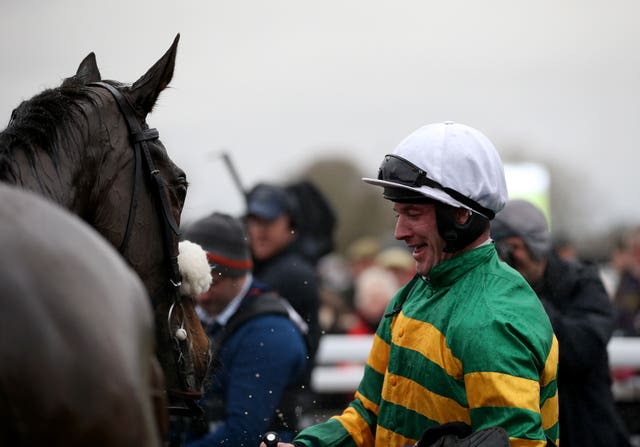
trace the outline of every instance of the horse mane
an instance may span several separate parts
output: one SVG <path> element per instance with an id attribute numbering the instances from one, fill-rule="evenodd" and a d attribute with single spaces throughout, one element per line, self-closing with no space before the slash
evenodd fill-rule
<path id="1" fill-rule="evenodd" d="M 75 138 L 73 131 L 79 128 L 81 122 L 80 117 L 84 117 L 84 123 L 88 119 L 80 106 L 81 101 L 89 101 L 95 104 L 95 100 L 90 95 L 83 82 L 75 77 L 66 79 L 59 87 L 45 90 L 28 100 L 23 101 L 12 113 L 11 118 L 6 128 L 0 135 L 0 180 L 15 183 L 17 179 L 15 156 L 17 150 L 23 151 L 32 169 L 37 173 L 36 162 L 37 150 L 42 151 L 48 155 L 57 169 L 60 158 L 60 149 L 68 142 Z"/>

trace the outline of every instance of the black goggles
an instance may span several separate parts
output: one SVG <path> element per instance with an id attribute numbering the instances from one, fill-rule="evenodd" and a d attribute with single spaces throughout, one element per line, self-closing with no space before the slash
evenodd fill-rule
<path id="1" fill-rule="evenodd" d="M 409 161 L 397 155 L 391 154 L 387 154 L 379 168 L 378 176 L 378 180 L 386 181 L 403 185 L 405 186 L 418 188 L 422 186 L 427 186 L 436 189 L 442 190 L 454 199 L 489 219 L 493 219 L 496 215 L 493 211 L 480 205 L 474 200 L 467 197 L 455 190 L 444 186 L 428 177 L 427 172 L 417 166 Z"/>
<path id="2" fill-rule="evenodd" d="M 429 186 L 443 188 L 440 184 L 428 178 L 426 172 L 414 164 L 403 158 L 389 153 L 385 157 L 379 169 L 378 175 L 378 179 L 402 184 L 402 185 L 414 187 Z"/>

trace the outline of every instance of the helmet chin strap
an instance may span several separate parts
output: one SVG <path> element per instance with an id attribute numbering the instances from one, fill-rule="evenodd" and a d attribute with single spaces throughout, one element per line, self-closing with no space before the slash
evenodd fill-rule
<path id="1" fill-rule="evenodd" d="M 470 210 L 467 221 L 463 224 L 457 223 L 456 216 L 457 208 L 451 206 L 440 202 L 436 202 L 436 221 L 439 233 L 445 241 L 444 253 L 452 253 L 462 250 L 478 238 L 488 227 L 489 220 L 485 217 Z"/>

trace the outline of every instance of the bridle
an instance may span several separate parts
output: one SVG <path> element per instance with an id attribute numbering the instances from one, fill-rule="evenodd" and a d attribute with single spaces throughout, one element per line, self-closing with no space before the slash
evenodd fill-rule
<path id="1" fill-rule="evenodd" d="M 192 367 L 187 364 L 183 349 L 189 335 L 184 327 L 184 309 L 180 293 L 181 277 L 178 264 L 178 251 L 172 243 L 174 236 L 180 236 L 179 228 L 172 214 L 167 195 L 166 186 L 150 155 L 148 142 L 160 138 L 157 129 L 153 128 L 143 127 L 137 119 L 133 109 L 124 96 L 116 87 L 105 82 L 94 82 L 87 85 L 106 89 L 112 95 L 127 123 L 131 142 L 133 146 L 135 159 L 133 188 L 125 233 L 119 248 L 120 253 L 125 254 L 131 235 L 138 203 L 139 186 L 142 182 L 143 156 L 149 179 L 152 179 L 153 189 L 160 203 L 161 214 L 160 219 L 163 237 L 163 244 L 169 269 L 169 281 L 167 285 L 171 302 L 167 317 L 168 330 L 173 344 L 177 375 L 184 390 L 195 389 L 195 374 Z M 169 398 L 169 414 L 196 417 L 202 417 L 203 411 L 196 401 L 203 393 L 178 390 L 168 390 Z M 182 321 L 174 332 L 171 323 L 177 309 L 181 310 Z M 157 295 L 162 292 L 164 288 L 150 296 L 155 309 L 158 299 Z M 172 397 L 179 400 L 179 404 L 172 405 Z"/>

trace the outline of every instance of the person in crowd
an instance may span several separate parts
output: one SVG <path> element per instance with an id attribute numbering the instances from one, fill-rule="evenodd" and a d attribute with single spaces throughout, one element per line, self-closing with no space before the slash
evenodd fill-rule
<path id="1" fill-rule="evenodd" d="M 609 275 L 608 279 L 616 278 L 609 283 L 613 292 L 612 296 L 616 319 L 616 324 L 614 335 L 624 337 L 640 337 L 640 225 L 635 224 L 624 229 L 611 256 L 610 266 L 615 275 Z M 640 405 L 637 400 L 629 400 L 617 406 L 635 440 L 640 432 Z M 611 372 L 617 385 L 623 389 L 631 390 L 632 394 L 637 397 L 639 369 L 632 367 L 619 367 Z"/>
<path id="2" fill-rule="evenodd" d="M 293 307 L 304 319 L 309 326 L 310 352 L 311 358 L 315 354 L 320 336 L 318 318 L 319 302 L 318 279 L 315 267 L 296 250 L 296 238 L 295 203 L 284 187 L 275 184 L 259 183 L 250 190 L 247 196 L 246 225 L 254 264 L 254 276 L 271 286 L 275 291 L 290 302 Z"/>
<path id="3" fill-rule="evenodd" d="M 596 266 L 579 262 L 575 259 L 566 260 L 554 249 L 546 217 L 532 202 L 513 198 L 497 216 L 491 226 L 491 235 L 494 240 L 501 258 L 521 273 L 537 294 L 549 317 L 559 343 L 559 370 L 558 381 L 561 435 L 563 447 L 601 447 L 630 446 L 628 436 L 616 409 L 612 392 L 607 346 L 614 328 L 614 316 L 612 307 Z"/>
<path id="4" fill-rule="evenodd" d="M 315 357 L 321 334 L 319 321 L 320 301 L 320 287 L 318 274 L 316 268 L 297 246 L 298 236 L 296 220 L 300 218 L 294 197 L 282 186 L 268 183 L 258 183 L 247 193 L 247 207 L 245 219 L 254 266 L 254 276 L 267 284 L 288 301 L 303 318 L 309 328 L 308 337 L 309 355 L 304 383 L 295 394 L 299 414 L 307 411 L 312 404 L 314 396 L 311 390 L 311 375 L 315 362 Z"/>
<path id="5" fill-rule="evenodd" d="M 572 261 L 579 260 L 578 250 L 572 238 L 566 234 L 562 233 L 552 236 L 552 248 L 560 258 L 568 261 Z"/>
<path id="6" fill-rule="evenodd" d="M 600 266 L 600 275 L 610 299 L 613 301 L 622 275 L 627 268 L 630 258 L 627 237 L 630 228 L 623 227 L 614 229 L 609 236 L 610 240 L 610 251 L 608 257 Z M 614 335 L 622 335 L 618 326 L 614 332 Z M 614 308 L 617 313 L 617 303 L 614 302 Z"/>
<path id="7" fill-rule="evenodd" d="M 357 335 L 374 334 L 382 318 L 389 303 L 399 288 L 397 279 L 393 272 L 380 265 L 372 265 L 361 272 L 355 281 L 355 288 L 354 303 L 357 320 L 353 326 L 346 332 L 350 335 Z"/>
<path id="8" fill-rule="evenodd" d="M 355 280 L 362 271 L 376 263 L 375 259 L 382 249 L 380 241 L 376 238 L 372 236 L 361 236 L 350 243 L 346 250 L 346 254 L 350 267 L 351 274 L 354 279 Z"/>
<path id="9" fill-rule="evenodd" d="M 626 255 L 625 261 L 622 265 L 620 276 L 617 285 L 613 300 L 617 315 L 616 325 L 618 332 L 621 336 L 640 336 L 640 226 L 635 226 L 628 229 L 623 236 L 622 247 Z"/>
<path id="10" fill-rule="evenodd" d="M 410 251 L 403 247 L 394 246 L 382 249 L 375 258 L 375 263 L 392 272 L 396 278 L 397 284 L 399 288 L 410 280 L 416 274 L 416 266 Z"/>
<path id="11" fill-rule="evenodd" d="M 355 282 L 362 271 L 375 264 L 375 258 L 380 252 L 382 248 L 381 242 L 377 237 L 366 235 L 357 238 L 349 243 L 345 251 L 345 257 L 349 267 L 348 272 L 350 276 L 350 286 L 345 293 L 345 300 L 348 307 L 355 312 Z"/>
<path id="12" fill-rule="evenodd" d="M 298 388 L 303 380 L 307 362 L 307 350 L 305 338 L 307 326 L 287 301 L 273 293 L 268 287 L 253 277 L 249 246 L 243 224 L 240 220 L 224 213 L 213 213 L 188 226 L 184 232 L 184 238 L 204 248 L 211 271 L 211 287 L 204 293 L 196 296 L 197 312 L 206 331 L 211 340 L 212 360 L 209 385 L 201 404 L 205 411 L 206 426 L 194 428 L 186 435 L 188 447 L 239 446 L 256 445 L 264 432 L 270 429 L 278 432 L 282 439 L 291 439 L 297 429 L 297 416 L 295 412 L 295 403 L 290 401 L 291 390 Z"/>
<path id="13" fill-rule="evenodd" d="M 360 272 L 354 283 L 354 321 L 345 333 L 351 336 L 374 335 L 388 305 L 400 287 L 393 272 L 379 265 L 373 264 Z M 342 400 L 333 408 L 341 408 L 353 399 L 355 388 L 343 395 Z M 346 368 L 354 366 L 348 362 L 341 366 Z"/>
<path id="14" fill-rule="evenodd" d="M 321 330 L 323 334 L 345 334 L 355 324 L 356 318 L 354 310 L 347 299 L 348 294 L 352 292 L 352 279 L 347 261 L 343 256 L 335 252 L 321 258 L 317 265 L 317 270 L 320 280 L 320 303 L 319 318 Z"/>
<path id="15" fill-rule="evenodd" d="M 404 139 L 393 152 L 384 157 L 377 178 L 365 178 L 365 182 L 383 187 L 383 197 L 391 202 L 396 215 L 395 236 L 409 247 L 416 262 L 417 275 L 393 297 L 376 332 L 363 377 L 353 400 L 341 415 L 304 429 L 294 438 L 293 444 L 280 443 L 279 447 L 379 446 L 446 445 L 433 437 L 467 437 L 466 446 L 481 439 L 498 437 L 503 445 L 544 447 L 549 440 L 559 442 L 557 375 L 558 345 L 548 318 L 540 301 L 520 274 L 500 261 L 490 238 L 490 221 L 508 200 L 503 166 L 497 151 L 487 137 L 477 130 L 462 124 L 446 122 L 423 126 Z"/>
<path id="16" fill-rule="evenodd" d="M 397 291 L 414 276 L 416 271 L 415 262 L 409 251 L 402 247 L 393 246 L 380 250 L 374 258 L 373 264 L 361 271 L 354 281 L 354 306 L 357 319 L 353 326 L 346 332 L 351 335 L 374 334 L 382 318 L 389 303 Z"/>

